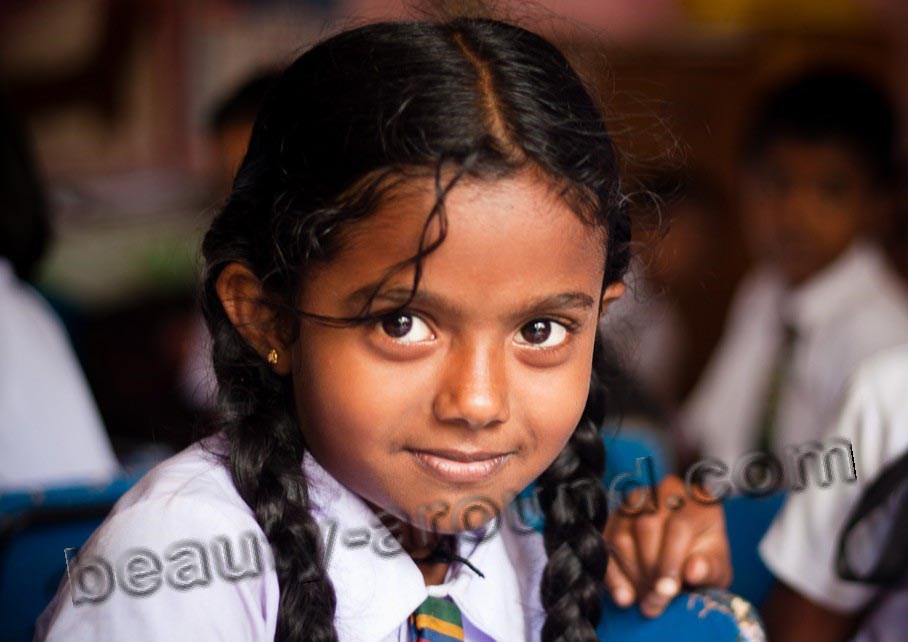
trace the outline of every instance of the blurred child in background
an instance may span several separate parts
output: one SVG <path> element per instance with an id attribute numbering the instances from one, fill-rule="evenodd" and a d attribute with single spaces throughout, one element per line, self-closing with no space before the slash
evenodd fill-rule
<path id="1" fill-rule="evenodd" d="M 741 198 L 744 226 L 758 264 L 738 288 L 722 339 L 704 375 L 683 410 L 682 429 L 688 445 L 701 453 L 721 457 L 730 467 L 744 452 L 756 448 L 777 450 L 820 438 L 832 426 L 849 375 L 861 361 L 882 349 L 908 341 L 908 297 L 903 285 L 872 238 L 877 225 L 893 208 L 895 118 L 886 97 L 864 78 L 844 71 L 820 70 L 804 74 L 770 95 L 759 112 L 748 138 Z"/>
<path id="2" fill-rule="evenodd" d="M 50 239 L 50 224 L 48 206 L 41 181 L 37 174 L 22 126 L 12 112 L 0 101 L 0 492 L 30 487 L 104 481 L 115 475 L 119 467 L 93 398 L 63 326 L 49 305 L 28 283 L 34 279 Z"/>

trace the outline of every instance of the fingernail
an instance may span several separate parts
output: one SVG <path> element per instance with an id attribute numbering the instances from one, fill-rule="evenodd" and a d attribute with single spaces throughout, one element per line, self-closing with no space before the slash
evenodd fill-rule
<path id="1" fill-rule="evenodd" d="M 698 558 L 692 561 L 689 571 L 689 576 L 691 581 L 700 581 L 705 577 L 708 571 L 708 566 L 704 559 Z"/>
<path id="2" fill-rule="evenodd" d="M 660 598 L 650 596 L 643 601 L 640 606 L 640 609 L 643 615 L 649 618 L 659 617 L 663 611 L 666 605 L 665 601 Z"/>
<path id="3" fill-rule="evenodd" d="M 670 598 L 675 596 L 680 589 L 678 581 L 669 577 L 663 577 L 656 582 L 655 587 L 655 591 L 662 596 Z"/>
<path id="4" fill-rule="evenodd" d="M 630 606 L 633 602 L 634 596 L 633 592 L 626 587 L 619 587 L 613 592 L 613 597 L 617 605 L 624 607 Z"/>

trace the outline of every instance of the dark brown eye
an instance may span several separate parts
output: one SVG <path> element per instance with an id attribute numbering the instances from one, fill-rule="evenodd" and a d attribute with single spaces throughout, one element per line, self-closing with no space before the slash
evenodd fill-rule
<path id="1" fill-rule="evenodd" d="M 551 333 L 551 322 L 544 320 L 536 320 L 525 326 L 521 329 L 521 336 L 530 343 L 535 344 L 543 343 L 547 340 Z"/>
<path id="2" fill-rule="evenodd" d="M 389 317 L 381 321 L 382 327 L 385 333 L 394 338 L 401 338 L 407 335 L 413 327 L 413 319 L 410 315 L 402 314 L 393 317 Z"/>
<path id="3" fill-rule="evenodd" d="M 424 320 L 413 314 L 407 313 L 402 313 L 386 317 L 379 322 L 382 331 L 391 338 L 404 343 L 417 343 L 432 340 L 434 336 L 431 330 Z"/>
<path id="4" fill-rule="evenodd" d="M 565 326 L 555 321 L 547 319 L 538 319 L 529 323 L 522 327 L 516 338 L 517 343 L 524 345 L 529 345 L 535 347 L 553 347 L 563 343 L 567 336 L 567 330 Z"/>

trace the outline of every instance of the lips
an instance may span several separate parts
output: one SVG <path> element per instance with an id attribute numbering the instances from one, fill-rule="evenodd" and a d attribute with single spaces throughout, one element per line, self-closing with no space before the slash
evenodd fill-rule
<path id="1" fill-rule="evenodd" d="M 450 483 L 473 483 L 485 480 L 498 473 L 513 453 L 509 452 L 471 452 L 452 450 L 410 450 L 418 464 L 433 476 L 442 481 Z"/>

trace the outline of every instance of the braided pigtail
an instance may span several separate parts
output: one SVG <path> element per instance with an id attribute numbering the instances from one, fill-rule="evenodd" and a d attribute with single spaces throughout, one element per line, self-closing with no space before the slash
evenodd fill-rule
<path id="1" fill-rule="evenodd" d="M 228 320 L 220 305 L 211 305 L 214 292 L 209 289 L 205 307 L 209 324 L 213 331 L 213 362 L 220 385 L 219 397 L 220 419 L 218 426 L 227 437 L 229 449 L 226 455 L 233 482 L 244 501 L 250 506 L 270 545 L 280 589 L 280 598 L 275 639 L 279 642 L 333 642 L 338 639 L 333 624 L 336 600 L 334 591 L 324 568 L 319 527 L 310 512 L 308 486 L 302 465 L 305 450 L 302 435 L 293 413 L 290 379 L 277 376 L 246 343 Z M 207 279 L 212 286 L 215 279 Z"/>
<path id="2" fill-rule="evenodd" d="M 602 536 L 608 513 L 607 496 L 601 481 L 605 466 L 605 450 L 597 427 L 604 411 L 604 390 L 594 369 L 591 379 L 591 390 L 582 419 L 565 447 L 539 480 L 539 501 L 545 515 L 544 541 L 548 559 L 542 578 L 541 600 L 547 616 L 542 632 L 542 642 L 597 642 L 598 638 L 595 629 L 601 617 L 602 588 L 608 557 L 606 546 Z"/>

